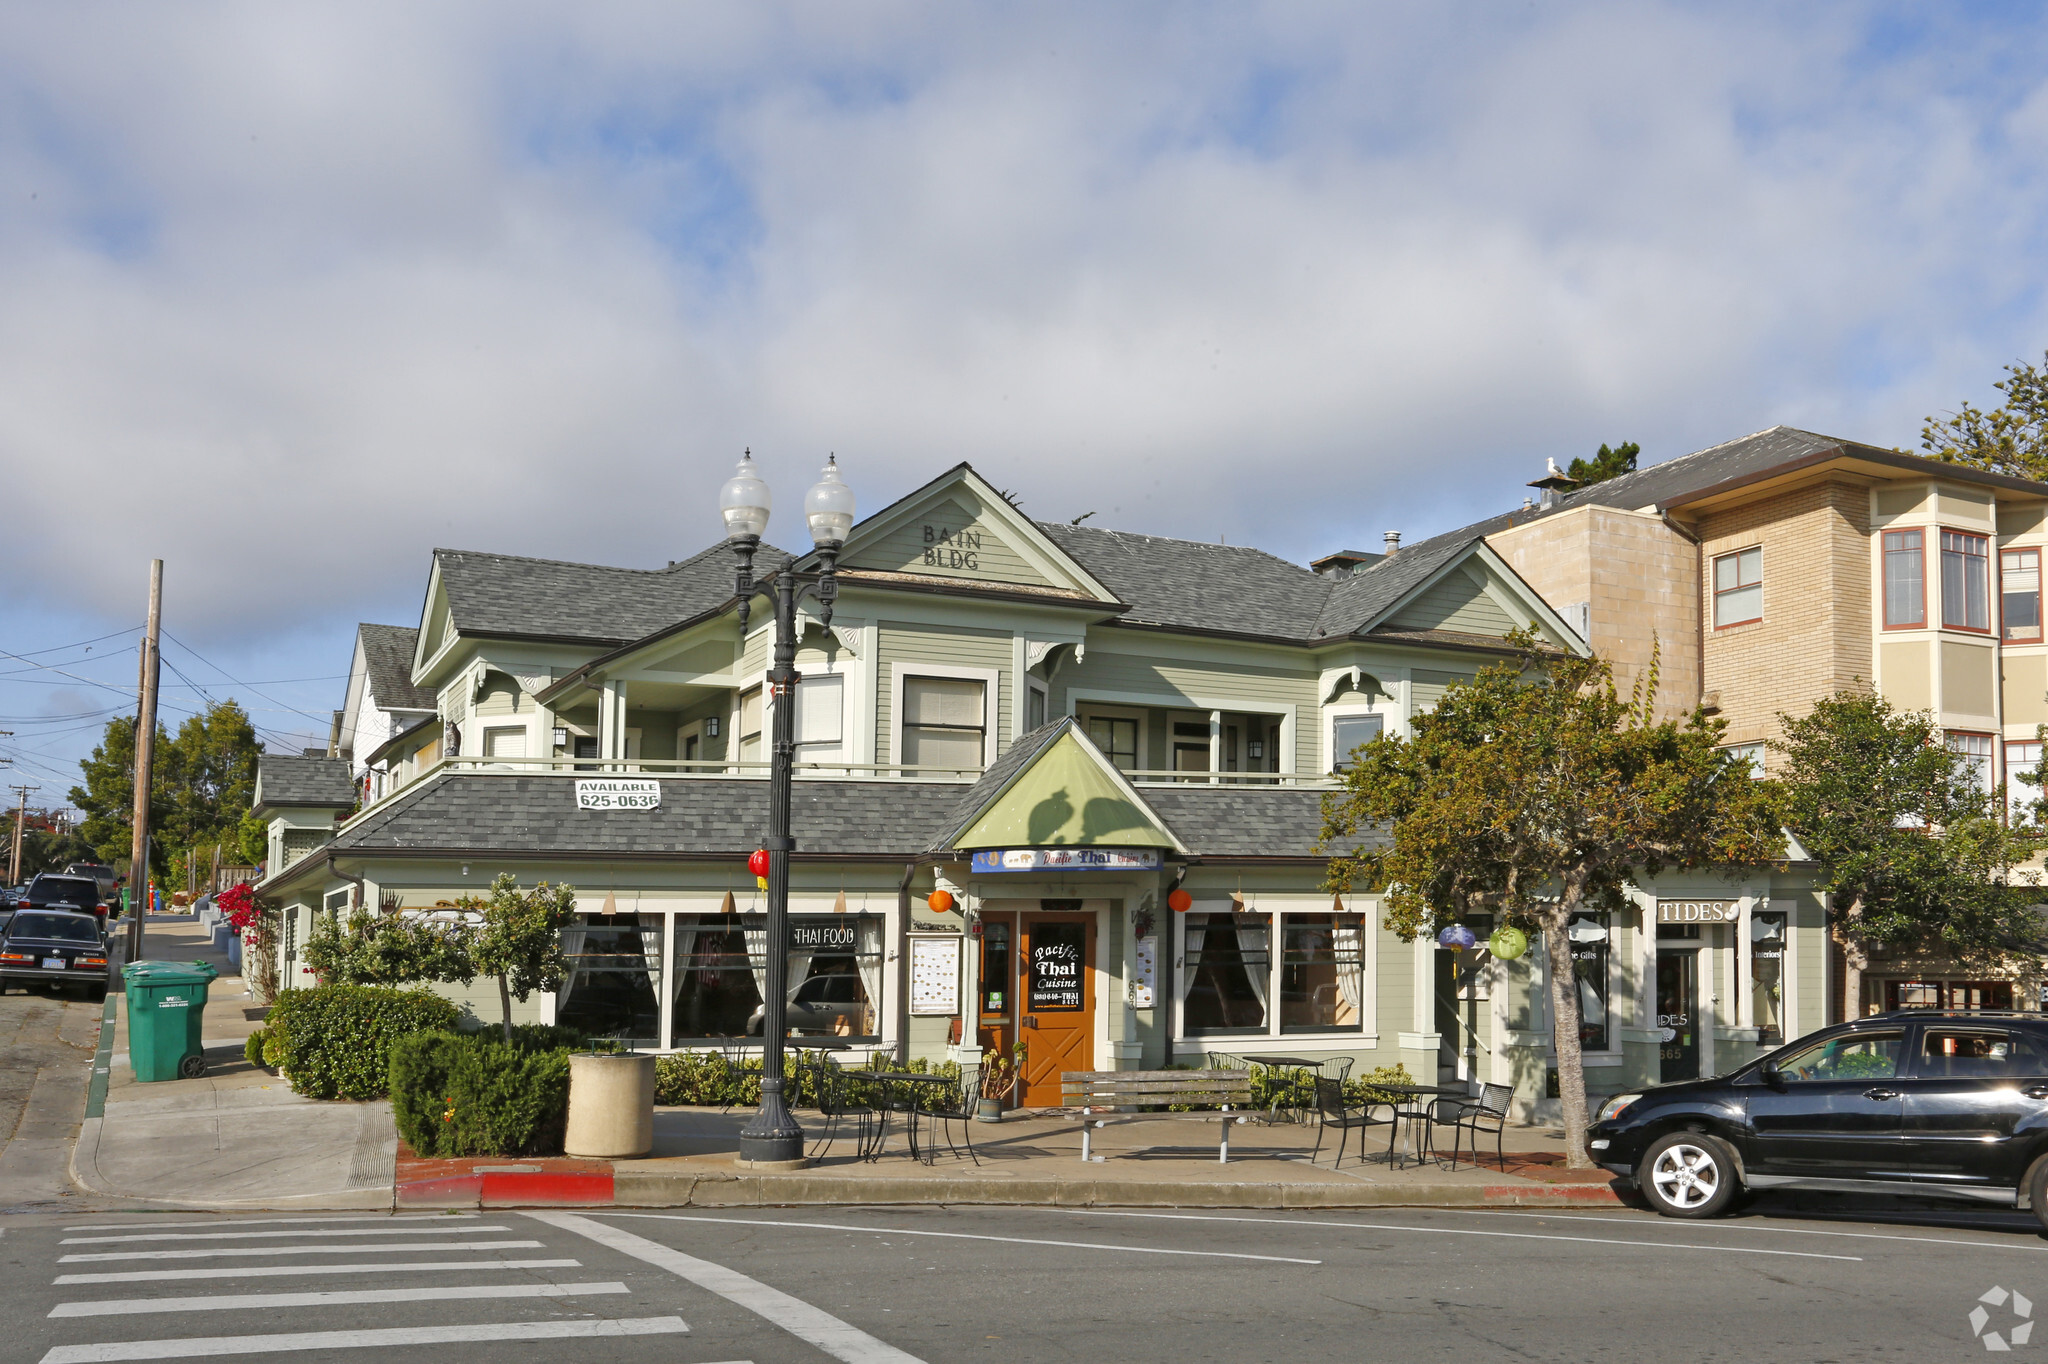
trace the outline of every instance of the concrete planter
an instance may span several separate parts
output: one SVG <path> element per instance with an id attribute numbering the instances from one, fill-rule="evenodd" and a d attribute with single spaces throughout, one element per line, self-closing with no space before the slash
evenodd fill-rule
<path id="1" fill-rule="evenodd" d="M 653 1143 L 653 1112 L 656 1082 L 655 1057 L 651 1054 L 579 1054 L 570 1057 L 570 1090 L 564 1152 L 571 1156 L 605 1158 L 637 1158 L 650 1154 Z"/>

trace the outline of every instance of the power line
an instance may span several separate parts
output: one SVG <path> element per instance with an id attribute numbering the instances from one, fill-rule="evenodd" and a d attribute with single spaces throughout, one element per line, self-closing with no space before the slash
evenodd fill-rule
<path id="1" fill-rule="evenodd" d="M 200 662 L 213 669 L 234 685 L 246 688 L 276 706 L 301 716 L 321 725 L 331 724 L 331 714 L 323 716 L 304 711 L 256 689 L 254 685 L 241 681 L 166 630 L 163 634 Z"/>
<path id="2" fill-rule="evenodd" d="M 92 644 L 121 635 L 135 633 L 143 628 L 139 623 L 136 627 L 130 627 L 91 639 L 64 645 L 29 651 L 27 655 L 9 655 L 25 660 L 34 656 Z"/>

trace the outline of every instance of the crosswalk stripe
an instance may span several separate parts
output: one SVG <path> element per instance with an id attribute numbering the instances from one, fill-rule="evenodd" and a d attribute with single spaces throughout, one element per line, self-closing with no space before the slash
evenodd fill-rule
<path id="1" fill-rule="evenodd" d="M 159 1260 L 241 1256 L 273 1256 L 315 1254 L 349 1254 L 391 1251 L 415 1253 L 425 1251 L 469 1251 L 489 1249 L 539 1249 L 544 1243 L 532 1240 L 432 1243 L 396 1243 L 383 1245 L 315 1246 L 276 1246 L 75 1253 L 59 1257 L 59 1263 L 105 1262 L 127 1260 Z"/>
<path id="2" fill-rule="evenodd" d="M 50 1317 L 85 1317 L 176 1312 L 264 1309 L 475 1299 L 567 1297 L 631 1292 L 623 1282 L 591 1282 L 563 1284 L 539 1283 L 527 1284 L 455 1285 L 440 1287 L 127 1299 L 61 1303 L 49 1313 Z"/>
<path id="3" fill-rule="evenodd" d="M 139 1234 L 64 1238 L 60 1245 L 128 1243 L 150 1241 L 192 1241 L 289 1238 L 313 1234 L 308 1228 L 287 1230 L 212 1232 L 154 1232 Z M 438 1226 L 391 1228 L 353 1228 L 318 1232 L 325 1237 L 349 1237 L 459 1234 L 511 1231 L 508 1226 L 487 1224 L 458 1228 L 445 1228 Z"/>
<path id="4" fill-rule="evenodd" d="M 646 1318 L 566 1320 L 474 1325 L 374 1329 L 138 1341 L 55 1346 L 44 1354 L 39 1364 L 110 1364 L 114 1361 L 155 1360 L 237 1354 L 355 1348 L 384 1348 L 497 1341 L 522 1341 L 685 1334 L 690 1329 L 679 1315 Z"/>
<path id="5" fill-rule="evenodd" d="M 292 1224 L 321 1225 L 333 1223 L 421 1221 L 432 1220 L 446 1222 L 478 1220 L 478 1213 L 444 1212 L 440 1213 L 341 1215 L 329 1215 L 317 1217 L 230 1218 L 216 1217 L 202 1220 L 175 1222 L 148 1221 L 119 1224 L 88 1224 L 63 1227 L 64 1232 L 113 1231 L 133 1230 L 140 1226 L 169 1229 L 231 1225 L 239 1226 Z"/>
<path id="6" fill-rule="evenodd" d="M 436 1271 L 520 1270 L 542 1268 L 581 1268 L 581 1262 L 572 1258 L 550 1259 L 469 1260 L 403 1263 L 212 1267 L 197 1269 L 164 1269 L 66 1274 L 52 1281 L 58 1286 L 102 1283 L 191 1281 L 232 1278 L 298 1276 Z"/>

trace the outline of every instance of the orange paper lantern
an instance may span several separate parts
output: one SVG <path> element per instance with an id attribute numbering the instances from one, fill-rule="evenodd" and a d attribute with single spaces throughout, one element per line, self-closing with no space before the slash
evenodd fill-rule
<path id="1" fill-rule="evenodd" d="M 1193 902 L 1191 894 L 1182 888 L 1175 888 L 1167 895 L 1167 903 L 1170 909 L 1177 913 L 1186 913 L 1191 907 Z"/>
<path id="2" fill-rule="evenodd" d="M 947 913 L 952 911 L 955 903 L 953 895 L 946 890 L 940 889 L 932 892 L 927 901 L 929 908 L 936 913 Z"/>

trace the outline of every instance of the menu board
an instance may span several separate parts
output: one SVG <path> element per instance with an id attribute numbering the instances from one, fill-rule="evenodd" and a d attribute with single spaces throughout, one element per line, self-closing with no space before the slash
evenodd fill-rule
<path id="1" fill-rule="evenodd" d="M 1130 1005 L 1136 1008 L 1155 1008 L 1156 967 L 1157 961 L 1157 938 L 1136 939 L 1132 957 L 1129 987 Z"/>
<path id="2" fill-rule="evenodd" d="M 1079 925 L 1041 925 L 1032 934 L 1028 966 L 1028 1009 L 1033 1012 L 1082 1011 L 1085 1007 L 1083 977 L 1083 928 Z"/>
<path id="3" fill-rule="evenodd" d="M 960 950 L 961 939 L 958 935 L 910 938 L 910 1012 L 914 1015 L 953 1015 L 959 1012 Z"/>

